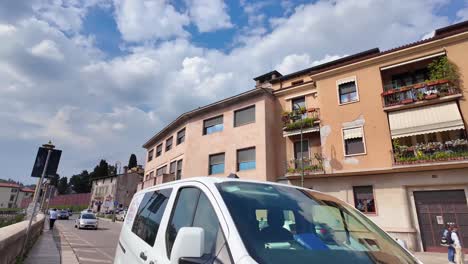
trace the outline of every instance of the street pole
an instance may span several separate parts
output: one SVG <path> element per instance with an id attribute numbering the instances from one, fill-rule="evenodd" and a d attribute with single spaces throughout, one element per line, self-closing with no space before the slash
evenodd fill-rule
<path id="1" fill-rule="evenodd" d="M 52 150 L 55 146 L 51 144 L 50 140 L 48 144 L 44 144 L 43 147 L 48 149 L 47 157 L 43 171 L 36 187 L 36 188 L 33 200 L 33 210 L 30 218 L 29 221 L 26 233 L 26 237 L 23 243 L 22 249 L 21 252 L 21 260 L 24 256 L 24 253 L 26 245 L 29 239 L 29 234 L 32 222 L 36 212 L 39 195 L 39 191 L 44 178 L 47 171 L 49 160 Z"/>
<path id="2" fill-rule="evenodd" d="M 116 174 L 116 185 L 114 197 L 113 206 L 113 213 L 112 222 L 115 222 L 116 220 L 116 214 L 115 216 L 116 210 L 116 200 L 118 203 L 118 198 L 117 193 L 118 195 L 118 189 L 119 185 L 118 184 L 119 180 L 119 176 L 120 175 Z M 117 161 L 115 166 L 116 166 L 117 169 L 117 164 L 121 165 L 121 162 L 119 161 Z"/>
<path id="3" fill-rule="evenodd" d="M 301 187 L 305 186 L 304 185 L 304 168 L 303 149 L 303 126 L 302 113 L 299 117 L 297 112 L 295 114 L 296 118 L 300 120 L 301 123 L 300 128 L 300 149 L 301 155 L 300 153 L 301 165 Z M 297 108 L 297 110 L 300 113 L 301 108 L 299 104 L 296 103 L 295 105 Z"/>
<path id="4" fill-rule="evenodd" d="M 39 211 L 43 211 L 44 210 L 44 206 L 47 194 L 47 192 L 49 188 L 49 184 L 47 181 L 45 184 L 44 182 L 43 194 L 41 203 Z"/>
<path id="5" fill-rule="evenodd" d="M 49 186 L 53 188 L 50 188 L 47 201 L 47 205 L 45 211 L 43 212 L 48 212 L 48 211 L 50 204 L 51 195 L 54 187 L 52 186 Z"/>

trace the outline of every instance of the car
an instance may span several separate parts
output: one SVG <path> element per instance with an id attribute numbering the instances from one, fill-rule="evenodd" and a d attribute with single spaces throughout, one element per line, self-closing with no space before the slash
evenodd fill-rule
<path id="1" fill-rule="evenodd" d="M 66 210 L 60 210 L 58 213 L 57 218 L 59 219 L 63 219 L 68 220 L 69 218 L 69 212 Z"/>
<path id="2" fill-rule="evenodd" d="M 92 213 L 85 212 L 87 213 L 81 213 L 79 217 L 75 220 L 75 228 L 82 229 L 93 229 L 97 230 L 98 228 L 99 222 L 96 216 Z"/>
<path id="3" fill-rule="evenodd" d="M 80 212 L 82 213 L 93 213 L 93 210 L 88 208 L 89 209 L 84 209 L 84 210 Z"/>
<path id="4" fill-rule="evenodd" d="M 69 216 L 72 216 L 73 215 L 73 211 L 71 209 L 67 209 L 67 210 L 69 214 Z"/>
<path id="5" fill-rule="evenodd" d="M 270 182 L 251 181 L 229 178 L 198 177 L 156 185 L 137 192 L 133 197 L 122 226 L 115 253 L 114 264 L 143 263 L 173 264 L 178 263 L 208 263 L 241 264 L 266 263 L 270 264 L 297 263 L 368 263 L 416 264 L 421 262 L 363 214 L 348 204 L 332 196 L 305 188 Z"/>
<path id="6" fill-rule="evenodd" d="M 115 220 L 124 221 L 127 211 L 125 210 L 120 211 L 115 217 L 117 219 Z"/>

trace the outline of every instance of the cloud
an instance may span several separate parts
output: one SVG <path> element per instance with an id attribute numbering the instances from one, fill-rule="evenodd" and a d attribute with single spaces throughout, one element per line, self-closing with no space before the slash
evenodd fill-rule
<path id="1" fill-rule="evenodd" d="M 188 6 L 189 12 L 190 17 L 197 27 L 199 32 L 209 32 L 221 29 L 231 28 L 233 26 L 230 20 L 230 17 L 227 12 L 227 7 L 223 0 L 186 0 L 186 5 Z"/>
<path id="2" fill-rule="evenodd" d="M 64 59 L 64 56 L 57 46 L 57 45 L 54 41 L 50 40 L 43 40 L 38 44 L 32 47 L 31 49 L 31 53 L 36 56 L 44 58 L 49 59 L 60 61 Z"/>
<path id="3" fill-rule="evenodd" d="M 5 36 L 13 33 L 17 30 L 16 29 L 13 25 L 5 24 L 0 24 L 0 36 L 3 35 Z"/>
<path id="4" fill-rule="evenodd" d="M 465 0 L 465 7 L 459 10 L 456 14 L 457 18 L 458 16 L 458 21 L 456 22 L 460 22 L 468 20 L 468 0 Z"/>
<path id="5" fill-rule="evenodd" d="M 114 0 L 116 22 L 124 40 L 134 42 L 158 39 L 169 39 L 173 37 L 184 37 L 190 35 L 183 27 L 188 25 L 190 21 L 188 15 L 178 12 L 174 7 L 165 0 L 151 0 L 145 1 L 123 0 Z"/>

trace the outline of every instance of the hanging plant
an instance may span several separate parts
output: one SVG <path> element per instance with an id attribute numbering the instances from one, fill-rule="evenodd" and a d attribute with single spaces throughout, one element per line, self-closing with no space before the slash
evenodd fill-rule
<path id="1" fill-rule="evenodd" d="M 448 80 L 453 82 L 457 82 L 458 81 L 460 76 L 459 73 L 457 65 L 448 60 L 447 56 L 443 56 L 441 57 L 433 60 L 428 66 L 430 78 L 430 81 L 443 80 Z"/>

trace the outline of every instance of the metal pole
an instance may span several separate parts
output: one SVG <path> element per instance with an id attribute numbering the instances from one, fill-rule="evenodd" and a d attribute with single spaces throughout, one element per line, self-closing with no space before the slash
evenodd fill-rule
<path id="1" fill-rule="evenodd" d="M 46 173 L 50 156 L 50 155 L 52 151 L 52 147 L 49 147 L 45 164 L 43 171 L 36 187 L 35 196 L 34 194 L 33 203 L 34 203 L 33 210 L 31 216 L 29 220 L 28 227 L 26 233 L 26 237 L 23 243 L 22 249 L 21 252 L 21 260 L 24 256 L 24 252 L 27 242 L 29 239 L 29 233 L 33 219 L 35 216 L 39 194 L 40 186 L 42 183 Z"/>
<path id="2" fill-rule="evenodd" d="M 114 197 L 113 212 L 112 222 L 115 222 L 116 220 L 116 214 L 115 216 L 116 211 L 116 207 L 115 202 L 118 201 L 118 190 L 119 184 L 118 186 L 119 180 L 119 176 L 117 173 L 116 178 L 116 183 L 115 183 L 116 185 Z M 117 168 L 117 164 L 120 164 L 120 161 L 119 161 L 115 163 Z"/>
<path id="3" fill-rule="evenodd" d="M 44 185 L 44 189 L 41 203 L 39 211 L 43 211 L 46 198 L 48 189 L 49 189 L 49 184 L 47 181 Z"/>
<path id="4" fill-rule="evenodd" d="M 50 204 L 51 195 L 54 188 L 53 186 L 49 186 L 53 188 L 50 188 L 47 201 L 47 205 L 45 211 L 43 212 L 47 212 L 49 208 Z"/>
<path id="5" fill-rule="evenodd" d="M 304 185 L 304 168 L 303 149 L 303 122 L 302 115 L 301 113 L 300 120 L 301 124 L 300 129 L 300 149 L 301 153 L 300 157 L 301 161 L 301 187 L 305 186 Z M 299 113 L 301 108 L 300 105 L 296 103 L 297 111 L 298 109 Z M 298 113 L 296 111 L 295 115 L 297 116 Z"/>

